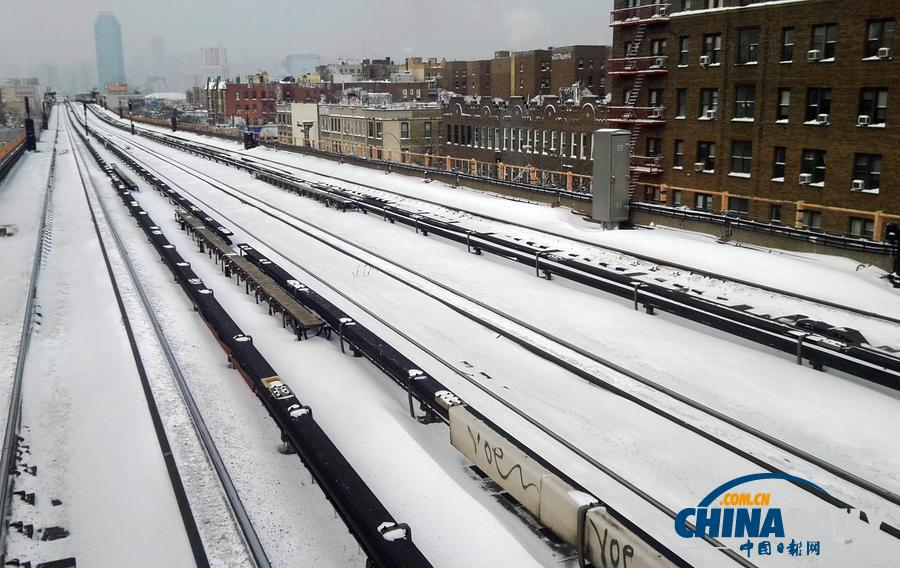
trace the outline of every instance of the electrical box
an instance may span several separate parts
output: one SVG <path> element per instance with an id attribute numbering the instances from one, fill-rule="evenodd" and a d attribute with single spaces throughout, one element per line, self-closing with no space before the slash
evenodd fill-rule
<path id="1" fill-rule="evenodd" d="M 620 222 L 628 220 L 630 141 L 630 132 L 622 129 L 599 129 L 592 134 L 592 158 L 593 162 L 592 183 L 592 218 L 601 223 L 607 228 L 617 228 Z"/>

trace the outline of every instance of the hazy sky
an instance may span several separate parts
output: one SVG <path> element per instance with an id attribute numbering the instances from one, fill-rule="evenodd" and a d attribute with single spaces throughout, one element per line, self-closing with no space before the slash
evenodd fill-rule
<path id="1" fill-rule="evenodd" d="M 167 55 L 182 60 L 181 66 L 195 61 L 199 71 L 199 47 L 222 45 L 227 48 L 231 71 L 245 73 L 265 68 L 277 75 L 279 63 L 285 54 L 312 51 L 322 56 L 323 62 L 337 58 L 390 57 L 401 62 L 406 56 L 433 56 L 462 59 L 491 57 L 495 50 L 536 48 L 580 43 L 601 44 L 610 43 L 609 12 L 612 0 L 566 0 L 558 2 L 531 0 L 461 0 L 442 2 L 423 0 L 336 0 L 325 2 L 273 0 L 267 2 L 199 0 L 0 0 L 0 76 L 35 74 L 43 64 L 55 64 L 63 70 L 87 62 L 96 73 L 93 38 L 93 22 L 100 10 L 112 10 L 121 24 L 128 81 L 143 81 L 151 66 L 151 44 L 153 37 L 162 37 Z"/>

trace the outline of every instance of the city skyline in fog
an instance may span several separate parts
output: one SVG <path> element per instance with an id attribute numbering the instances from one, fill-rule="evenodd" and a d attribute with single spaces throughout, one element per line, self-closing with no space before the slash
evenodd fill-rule
<path id="1" fill-rule="evenodd" d="M 387 0 L 378 3 L 354 1 L 325 4 L 279 0 L 262 5 L 241 1 L 224 4 L 213 0 L 136 2 L 38 0 L 33 2 L 7 2 L 3 9 L 6 22 L 22 22 L 8 27 L 0 37 L 0 77 L 36 76 L 59 83 L 61 89 L 76 79 L 96 81 L 93 25 L 100 11 L 113 11 L 121 26 L 126 80 L 137 87 L 161 71 L 175 89 L 201 78 L 201 48 L 221 46 L 227 48 L 230 76 L 265 70 L 278 77 L 282 60 L 287 54 L 311 52 L 320 55 L 323 63 L 343 59 L 392 57 L 398 63 L 411 56 L 457 59 L 489 59 L 497 49 L 523 50 L 577 44 L 610 44 L 609 11 L 613 0 L 589 3 L 583 0 L 554 4 L 533 1 L 480 3 L 473 0 L 452 3 Z"/>

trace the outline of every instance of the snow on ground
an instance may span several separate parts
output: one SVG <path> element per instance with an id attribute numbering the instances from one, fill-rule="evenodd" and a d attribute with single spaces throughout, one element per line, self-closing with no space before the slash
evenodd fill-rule
<path id="1" fill-rule="evenodd" d="M 278 429 L 239 374 L 228 366 L 224 352 L 172 276 L 110 188 L 107 176 L 90 161 L 91 177 L 103 196 L 112 218 L 124 240 L 191 390 L 273 567 L 285 567 L 299 565 L 344 566 L 364 563 L 364 557 L 318 486 L 314 484 L 296 456 L 286 456 L 276 452 L 281 438 Z M 168 415 L 182 406 L 177 394 L 170 394 L 167 400 L 158 401 L 162 412 Z M 234 561 L 241 565 L 243 554 L 235 554 Z M 155 340 L 149 333 L 142 346 Z M 192 499 L 197 495 L 188 484 L 187 488 Z M 217 549 L 224 543 L 217 541 L 210 544 Z M 203 481 L 191 478 L 185 484 Z M 229 550 L 227 545 L 220 550 L 220 554 Z M 176 455 L 181 448 L 175 445 Z M 170 215 L 159 220 L 170 220 Z"/>
<path id="2" fill-rule="evenodd" d="M 494 260 L 474 259 L 457 248 L 360 215 L 338 213 L 279 191 L 227 168 L 140 140 L 161 151 L 276 204 L 400 259 L 493 305 L 498 306 L 606 356 L 622 358 L 624 365 L 684 391 L 709 397 L 714 406 L 775 433 L 829 459 L 845 461 L 851 468 L 867 456 L 883 483 L 897 484 L 893 461 L 897 442 L 890 437 L 890 417 L 896 410 L 896 398 L 868 386 L 796 366 L 784 358 L 672 322 L 635 313 L 629 307 L 577 289 L 526 277 L 525 271 Z M 453 362 L 471 363 L 473 375 L 482 370 L 491 378 L 480 379 L 482 385 L 502 395 L 676 509 L 698 499 L 717 483 L 754 469 L 611 396 L 516 348 L 426 300 L 356 262 L 350 262 L 175 169 L 136 150 L 137 157 L 214 206 L 206 209 L 234 230 L 241 224 L 295 262 L 311 268 Z M 547 441 L 524 435 L 542 454 L 612 503 L 641 510 L 634 497 Z M 523 428 L 468 383 L 433 365 L 426 369 L 518 436 Z M 643 510 L 637 519 L 653 525 L 652 515 Z M 844 409 L 845 400 L 860 401 L 858 409 Z M 790 495 L 795 505 L 807 499 L 806 495 Z M 888 550 L 891 544 L 880 541 L 875 552 Z M 727 373 L 729 387 L 722 389 L 722 373 Z M 884 428 L 872 425 L 873 420 L 884 422 Z M 646 345 L 646 351 L 635 350 L 635 345 Z M 822 482 L 814 471 L 806 475 Z M 369 325 L 371 318 L 358 316 Z M 866 496 L 852 495 L 857 502 Z"/>
<path id="3" fill-rule="evenodd" d="M 10 391 L 13 381 L 26 305 L 26 296 L 33 266 L 33 260 L 41 219 L 44 192 L 47 182 L 53 147 L 55 117 L 52 117 L 48 130 L 41 133 L 37 153 L 28 153 L 22 157 L 0 185 L 0 225 L 15 225 L 15 235 L 0 238 L 0 257 L 3 261 L 4 272 L 0 282 L 0 410 L 0 431 L 5 431 Z"/>
<path id="4" fill-rule="evenodd" d="M 340 164 L 331 160 L 260 147 L 247 151 L 239 143 L 182 131 L 174 134 L 160 127 L 140 125 L 145 128 L 187 140 L 212 145 L 237 154 L 277 161 L 415 198 L 425 199 L 448 206 L 575 238 L 658 258 L 712 272 L 900 318 L 900 296 L 881 278 L 883 271 L 873 267 L 861 267 L 857 261 L 837 256 L 789 252 L 759 247 L 717 243 L 714 236 L 661 227 L 655 230 L 607 231 L 566 209 L 512 199 L 463 187 L 455 188 L 438 181 L 427 184 L 416 178 L 402 175 L 386 175 L 379 171 L 350 164 Z M 616 256 L 570 241 L 544 238 L 549 244 L 598 258 Z M 504 233 L 520 234 L 516 228 L 506 226 Z M 692 278 L 692 288 L 700 286 L 699 278 Z M 750 291 L 740 290 L 741 295 L 750 294 L 749 299 L 755 299 Z M 760 301 L 770 295 L 760 294 Z M 270 163 L 262 162 L 269 167 L 277 167 Z M 114 113 L 106 113 L 118 121 Z M 299 177 L 311 177 L 300 172 Z"/>
<path id="5" fill-rule="evenodd" d="M 395 185 L 403 188 L 410 178 L 400 175 L 385 179 L 384 175 L 374 175 L 372 170 L 351 165 L 340 166 L 329 160 L 314 158 L 317 164 L 297 166 L 314 168 L 323 172 L 394 192 L 372 190 L 321 175 L 293 171 L 303 179 L 323 182 L 388 199 L 401 207 L 422 212 L 445 221 L 460 223 L 465 227 L 479 232 L 491 232 L 561 251 L 558 256 L 573 256 L 635 274 L 634 279 L 681 290 L 710 301 L 730 306 L 753 306 L 748 312 L 774 317 L 801 314 L 839 326 L 859 329 L 873 346 L 900 350 L 900 325 L 726 280 L 707 276 L 678 268 L 663 266 L 586 243 L 495 220 L 508 218 L 501 213 L 489 212 L 490 219 L 467 212 L 481 209 L 466 206 L 461 212 L 439 204 L 447 202 L 423 192 L 421 183 L 416 182 L 418 193 L 400 190 L 405 197 L 397 195 Z M 528 222 L 529 226 L 645 255 L 664 258 L 674 263 L 697 267 L 702 266 L 692 260 L 694 254 L 730 257 L 736 243 L 722 244 L 710 235 L 660 227 L 657 235 L 643 237 L 648 246 L 642 251 L 628 245 L 635 231 L 600 231 L 596 225 L 574 216 L 567 209 L 555 208 L 548 211 L 592 234 L 596 233 L 607 238 L 604 242 L 578 236 L 569 231 L 544 228 L 544 222 L 539 219 Z M 833 265 L 843 279 L 837 286 L 846 284 L 846 275 L 859 271 L 860 264 L 845 258 L 782 252 L 751 246 L 742 246 L 740 251 L 753 250 L 753 261 L 759 271 L 768 270 L 769 259 L 760 254 L 796 255 L 791 261 L 807 264 L 813 258 L 828 266 Z M 885 304 L 873 311 L 900 317 L 900 296 L 881 277 L 885 272 L 873 267 L 866 267 L 855 277 L 864 287 L 872 286 Z M 263 148 L 253 150 L 255 157 L 289 164 L 288 158 L 301 157 L 292 153 L 278 152 Z M 507 206 L 510 200 L 475 192 L 480 200 L 498 200 Z M 533 213 L 547 213 L 548 208 L 532 203 Z M 272 168 L 272 162 L 259 160 L 260 165 Z M 441 183 L 444 189 L 456 193 L 460 191 Z M 678 256 L 686 249 L 693 251 L 690 255 Z M 726 268 L 716 273 L 731 274 Z M 621 245 L 614 244 L 617 237 L 621 237 Z M 350 176 L 345 175 L 348 167 L 352 168 Z M 746 280 L 761 281 L 755 277 Z"/>
<path id="6" fill-rule="evenodd" d="M 415 542 L 435 566 L 534 566 L 558 563 L 560 559 L 531 531 L 481 487 L 481 481 L 468 471 L 465 460 L 449 446 L 447 432 L 442 426 L 424 427 L 409 417 L 404 394 L 369 363 L 342 355 L 336 342 L 317 338 L 298 343 L 239 287 L 229 283 L 216 266 L 180 231 L 166 200 L 146 187 L 136 197 L 205 282 L 214 289 L 218 298 L 305 404 L 312 405 L 317 420 L 396 518 L 413 526 Z M 268 498 L 268 506 L 279 509 L 264 512 L 280 516 L 279 524 L 264 521 L 257 528 L 267 549 L 279 552 L 280 566 L 300 565 L 301 552 L 295 549 L 319 513 L 333 520 L 333 511 L 306 511 L 304 505 L 292 506 L 293 498 L 280 502 Z M 290 491 L 299 490 L 288 481 L 297 475 L 316 492 L 297 457 L 273 454 L 298 471 L 282 480 L 269 481 Z M 331 544 L 321 541 L 310 552 L 323 556 L 316 565 L 330 564 Z M 262 479 L 270 479 L 271 459 L 257 465 L 244 464 Z M 203 413 L 214 422 L 217 415 L 241 419 L 226 407 Z M 258 437 L 266 451 L 273 452 L 277 434 Z M 231 441 L 225 448 L 242 456 L 246 446 Z M 264 413 L 245 387 L 238 390 Z M 478 546 L 459 546 L 459 542 L 482 543 Z M 300 534 L 288 531 L 287 527 L 298 527 Z M 231 382 L 242 388 L 243 382 L 234 378 Z M 127 219 L 124 209 L 118 214 Z M 239 486 L 242 496 L 246 488 Z"/>
<path id="7" fill-rule="evenodd" d="M 151 424 L 135 366 L 90 219 L 71 152 L 58 160 L 54 195 L 54 239 L 39 282 L 37 296 L 42 307 L 43 322 L 30 347 L 23 382 L 22 426 L 20 433 L 29 449 L 19 465 L 37 466 L 37 475 L 19 474 L 15 489 L 36 492 L 36 508 L 14 498 L 11 519 L 35 524 L 35 540 L 11 531 L 9 541 L 9 556 L 42 562 L 72 555 L 84 566 L 191 566 L 193 559 L 158 443 Z M 71 531 L 70 537 L 41 543 L 41 530 L 56 525 Z M 62 503 L 54 508 L 50 499 L 59 499 Z"/>

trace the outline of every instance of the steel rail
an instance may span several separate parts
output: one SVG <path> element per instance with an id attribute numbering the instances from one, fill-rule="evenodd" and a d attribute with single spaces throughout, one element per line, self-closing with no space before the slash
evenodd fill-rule
<path id="1" fill-rule="evenodd" d="M 118 231 L 113 223 L 107 206 L 95 185 L 90 183 L 102 211 L 104 218 L 129 274 L 132 283 L 138 293 L 145 311 L 152 326 L 158 342 L 163 351 L 189 413 L 192 422 L 207 456 L 216 473 L 239 528 L 249 555 L 258 568 L 270 568 L 271 565 L 259 538 L 209 430 L 192 394 L 189 386 L 160 323 L 156 313 Z"/>

